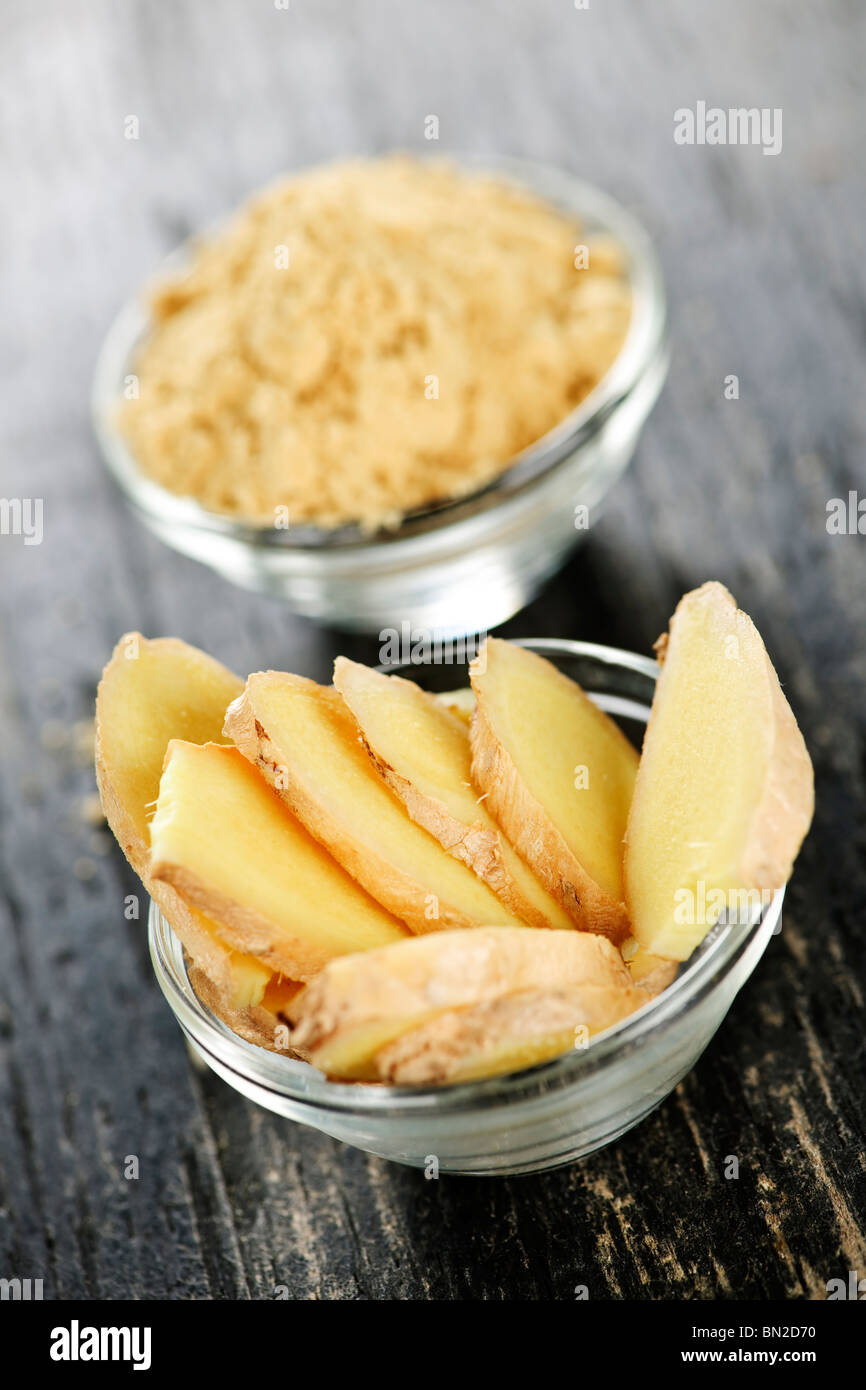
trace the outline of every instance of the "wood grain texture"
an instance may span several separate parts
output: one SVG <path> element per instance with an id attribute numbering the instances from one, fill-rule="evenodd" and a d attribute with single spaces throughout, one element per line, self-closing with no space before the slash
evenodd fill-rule
<path id="1" fill-rule="evenodd" d="M 851 1268 L 866 1276 L 865 1035 L 866 538 L 827 535 L 826 500 L 866 486 L 866 275 L 862 253 L 865 12 L 847 0 L 640 4 L 635 0 L 462 4 L 460 0 L 293 0 L 285 13 L 266 0 L 124 0 L 71 7 L 47 1 L 3 9 L 0 77 L 2 361 L 2 495 L 45 498 L 42 546 L 0 535 L 0 1277 L 43 1277 L 47 1297 L 265 1299 L 281 1284 L 297 1299 L 569 1299 L 585 1283 L 592 1298 L 813 1298 Z M 151 977 L 143 923 L 124 920 L 124 897 L 140 890 L 122 859 L 78 814 L 94 782 L 68 731 L 90 715 L 97 675 L 121 630 L 178 633 L 241 671 L 284 665 L 321 679 L 337 650 L 369 660 L 374 644 L 317 630 L 160 547 L 127 513 L 103 473 L 88 426 L 87 397 L 94 356 L 114 309 L 174 244 L 279 170 L 350 152 L 422 146 L 424 117 L 439 115 L 442 150 L 486 150 L 543 158 L 605 185 L 643 215 L 658 243 L 669 281 L 674 327 L 673 371 L 631 469 L 581 553 L 505 634 L 578 636 L 647 651 L 683 591 L 713 576 L 728 585 L 762 630 L 817 764 L 818 815 L 787 898 L 784 928 L 693 1073 L 650 1119 L 611 1148 L 568 1170 L 511 1181 L 439 1179 L 388 1165 L 262 1113 L 188 1062 L 181 1036 Z M 672 142 L 673 109 L 698 101 L 783 108 L 784 151 L 772 159 L 751 148 L 683 149 Z M 740 400 L 724 400 L 724 377 L 739 376 Z M 139 116 L 140 139 L 124 139 L 125 116 Z M 123 1179 L 128 1154 L 140 1158 L 139 1180 Z M 739 1180 L 723 1178 L 726 1156 L 739 1157 Z"/>

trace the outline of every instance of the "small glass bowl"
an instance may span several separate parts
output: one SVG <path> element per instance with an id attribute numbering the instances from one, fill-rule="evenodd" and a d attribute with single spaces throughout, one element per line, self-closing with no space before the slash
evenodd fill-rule
<path id="1" fill-rule="evenodd" d="M 149 930 L 151 955 L 158 982 L 196 1055 L 235 1089 L 264 1107 L 366 1151 L 418 1168 L 437 1160 L 439 1172 L 484 1175 L 528 1173 L 568 1164 L 615 1140 L 651 1112 L 695 1064 L 780 925 L 784 889 L 778 889 L 767 909 L 748 926 L 720 925 L 713 928 L 668 989 L 624 1021 L 594 1038 L 589 1046 L 519 1072 L 475 1082 L 420 1088 L 330 1082 L 312 1066 L 259 1048 L 239 1038 L 201 1003 L 189 983 L 183 949 L 156 905 L 151 903 Z M 658 669 L 654 660 L 593 644 L 546 639 L 522 642 L 574 678 L 638 743 L 648 716 Z M 428 689 L 448 690 L 468 683 L 466 661 L 413 667 L 407 673 Z"/>
<path id="2" fill-rule="evenodd" d="M 650 239 L 638 221 L 611 197 L 563 172 L 520 160 L 458 157 L 455 163 L 495 174 L 526 187 L 579 219 L 586 238 L 611 237 L 622 249 L 633 302 L 632 317 L 623 347 L 601 382 L 565 420 L 522 453 L 497 478 L 465 497 L 407 515 L 398 529 L 368 534 L 353 525 L 330 529 L 307 525 L 283 529 L 245 523 L 205 510 L 192 499 L 176 495 L 144 476 L 115 424 L 116 411 L 150 321 L 146 304 L 138 297 L 126 304 L 109 330 L 97 361 L 92 392 L 92 421 L 106 463 L 134 512 L 164 543 L 208 565 L 237 585 L 278 596 L 300 615 L 347 630 L 379 633 L 398 618 L 427 633 L 450 636 L 482 631 L 503 622 L 525 605 L 586 533 L 576 522 L 576 507 L 585 505 L 591 526 L 605 496 L 629 463 L 640 431 L 663 385 L 668 365 L 665 294 L 660 269 Z M 190 258 L 189 242 L 165 262 L 164 270 L 180 271 Z"/>

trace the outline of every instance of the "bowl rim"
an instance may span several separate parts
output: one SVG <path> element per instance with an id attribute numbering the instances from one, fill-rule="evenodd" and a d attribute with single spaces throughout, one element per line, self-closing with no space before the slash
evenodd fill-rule
<path id="1" fill-rule="evenodd" d="M 427 1086 L 390 1086 L 383 1083 L 332 1082 L 311 1065 L 265 1049 L 242 1039 L 200 1002 L 189 983 L 182 946 L 156 903 L 150 899 L 148 930 L 150 955 L 158 983 L 182 1029 L 198 1051 L 243 1081 L 314 1111 L 353 1113 L 381 1118 L 430 1113 L 443 1114 L 511 1105 L 544 1093 L 584 1083 L 669 1026 L 720 987 L 747 954 L 753 953 L 756 964 L 780 922 L 785 885 L 775 891 L 771 901 L 747 926 L 728 924 L 714 926 L 670 986 L 625 1019 L 595 1036 L 586 1049 L 575 1049 L 525 1069 L 478 1080 Z M 655 681 L 659 670 L 658 662 L 629 651 L 586 642 L 549 638 L 514 639 L 529 650 L 586 658 L 639 673 Z M 648 717 L 648 707 L 635 702 L 629 718 Z"/>
<path id="2" fill-rule="evenodd" d="M 492 175 L 522 187 L 586 221 L 588 229 L 614 238 L 625 252 L 628 283 L 632 293 L 632 313 L 625 339 L 614 361 L 590 393 L 562 421 L 514 457 L 501 472 L 467 494 L 407 513 L 397 527 L 367 531 L 355 522 L 331 528 L 307 524 L 278 529 L 273 524 L 245 521 L 206 509 L 191 497 L 174 494 L 144 474 L 114 420 L 123 381 L 133 373 L 134 355 L 151 322 L 146 303 L 147 290 L 164 275 L 182 270 L 200 240 L 228 225 L 249 197 L 317 165 L 301 166 L 274 179 L 244 199 L 222 219 L 187 238 L 168 255 L 120 308 L 102 341 L 93 372 L 90 401 L 91 424 L 109 473 L 133 508 L 163 525 L 182 527 L 288 553 L 341 551 L 364 552 L 437 532 L 513 498 L 547 478 L 561 464 L 601 432 L 610 417 L 667 349 L 667 305 L 661 267 L 650 236 L 639 219 L 611 194 L 559 167 L 500 154 L 408 152 L 412 159 L 451 163 L 459 168 Z"/>

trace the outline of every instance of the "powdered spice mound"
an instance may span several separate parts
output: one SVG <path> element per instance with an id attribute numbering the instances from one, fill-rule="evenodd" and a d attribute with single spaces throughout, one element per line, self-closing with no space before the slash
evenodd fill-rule
<path id="1" fill-rule="evenodd" d="M 176 494 L 192 496 L 209 510 L 264 523 L 395 525 L 406 511 L 470 491 L 504 470 L 511 458 L 561 421 L 595 387 L 621 348 L 632 306 L 617 249 L 607 242 L 589 245 L 588 263 L 577 224 L 530 194 L 492 178 L 402 157 L 330 165 L 274 185 L 251 201 L 227 228 L 198 248 L 190 273 L 161 283 L 153 298 L 153 328 L 136 361 L 140 397 L 121 406 L 120 425 L 143 471 Z"/>

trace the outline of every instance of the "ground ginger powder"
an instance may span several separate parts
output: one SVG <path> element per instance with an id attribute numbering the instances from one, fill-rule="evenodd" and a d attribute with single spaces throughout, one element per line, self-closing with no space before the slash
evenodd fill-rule
<path id="1" fill-rule="evenodd" d="M 562 420 L 596 385 L 621 348 L 632 306 L 618 251 L 608 242 L 583 247 L 578 225 L 532 195 L 488 176 L 464 173 L 448 165 L 392 157 L 325 166 L 273 185 L 254 198 L 221 233 L 199 245 L 190 272 L 161 283 L 153 297 L 153 327 L 136 360 L 139 396 L 121 405 L 120 426 L 143 472 L 176 494 L 193 497 L 208 510 L 266 524 L 393 526 L 408 511 L 469 492 L 499 474 L 513 457 Z"/>

